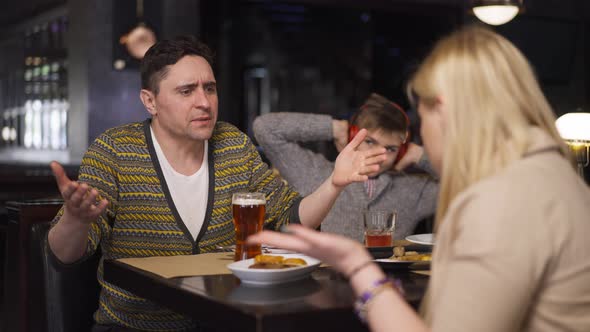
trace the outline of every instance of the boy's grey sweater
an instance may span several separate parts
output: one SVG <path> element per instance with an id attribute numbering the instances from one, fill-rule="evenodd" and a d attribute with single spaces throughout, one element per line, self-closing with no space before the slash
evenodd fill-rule
<path id="1" fill-rule="evenodd" d="M 340 234 L 363 242 L 363 219 L 362 214 L 364 210 L 394 209 L 398 212 L 394 239 L 402 239 L 411 234 L 419 221 L 434 214 L 435 210 L 438 185 L 427 158 L 423 157 L 417 166 L 431 175 L 424 174 L 384 173 L 377 177 L 375 193 L 370 200 L 367 194 L 363 183 L 352 183 L 344 189 L 321 226 L 322 231 Z M 303 195 L 308 195 L 321 185 L 332 173 L 335 164 L 322 155 L 301 147 L 297 142 L 324 141 L 332 141 L 332 118 L 327 115 L 296 113 L 271 113 L 258 117 L 254 123 L 254 132 L 256 139 L 273 166 L 277 168 L 282 176 Z"/>

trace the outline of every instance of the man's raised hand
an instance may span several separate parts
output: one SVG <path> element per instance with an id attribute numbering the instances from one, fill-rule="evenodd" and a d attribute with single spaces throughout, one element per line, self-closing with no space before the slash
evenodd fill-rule
<path id="1" fill-rule="evenodd" d="M 55 177 L 59 190 L 64 201 L 64 215 L 68 216 L 67 220 L 76 220 L 83 223 L 93 223 L 104 212 L 108 204 L 107 199 L 102 199 L 98 200 L 99 194 L 97 190 L 89 186 L 85 183 L 80 183 L 69 179 L 63 167 L 58 162 L 52 161 L 50 166 Z"/>

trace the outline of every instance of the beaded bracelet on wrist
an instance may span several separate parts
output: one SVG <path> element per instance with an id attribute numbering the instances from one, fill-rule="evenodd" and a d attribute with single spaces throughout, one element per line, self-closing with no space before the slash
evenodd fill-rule
<path id="1" fill-rule="evenodd" d="M 354 304 L 355 312 L 359 318 L 362 322 L 366 322 L 367 316 L 367 308 L 369 303 L 379 294 L 384 290 L 389 288 L 397 290 L 402 296 L 404 292 L 399 280 L 395 280 L 387 277 L 382 279 L 378 280 L 373 283 L 371 288 L 361 294 L 357 299 Z"/>

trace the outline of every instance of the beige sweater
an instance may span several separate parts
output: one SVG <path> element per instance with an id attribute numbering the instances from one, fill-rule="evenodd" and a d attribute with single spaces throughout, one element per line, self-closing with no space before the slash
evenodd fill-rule
<path id="1" fill-rule="evenodd" d="M 534 144 L 529 151 L 530 155 L 509 166 L 498 174 L 474 184 L 455 198 L 437 234 L 433 260 L 430 296 L 425 307 L 427 320 L 434 331 L 458 332 L 463 331 L 590 331 L 590 190 L 565 159 L 556 151 L 534 152 L 555 145 L 550 137 L 538 129 L 531 129 Z"/>

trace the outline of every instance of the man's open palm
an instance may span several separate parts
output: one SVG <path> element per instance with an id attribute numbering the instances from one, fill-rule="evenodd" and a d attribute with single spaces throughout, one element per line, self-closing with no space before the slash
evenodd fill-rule
<path id="1" fill-rule="evenodd" d="M 53 161 L 50 165 L 57 182 L 58 187 L 64 201 L 64 215 L 68 214 L 73 220 L 77 220 L 84 223 L 92 223 L 104 212 L 108 204 L 106 199 L 97 200 L 99 196 L 98 191 L 84 183 L 79 183 L 68 178 L 64 169 L 59 163 Z"/>

